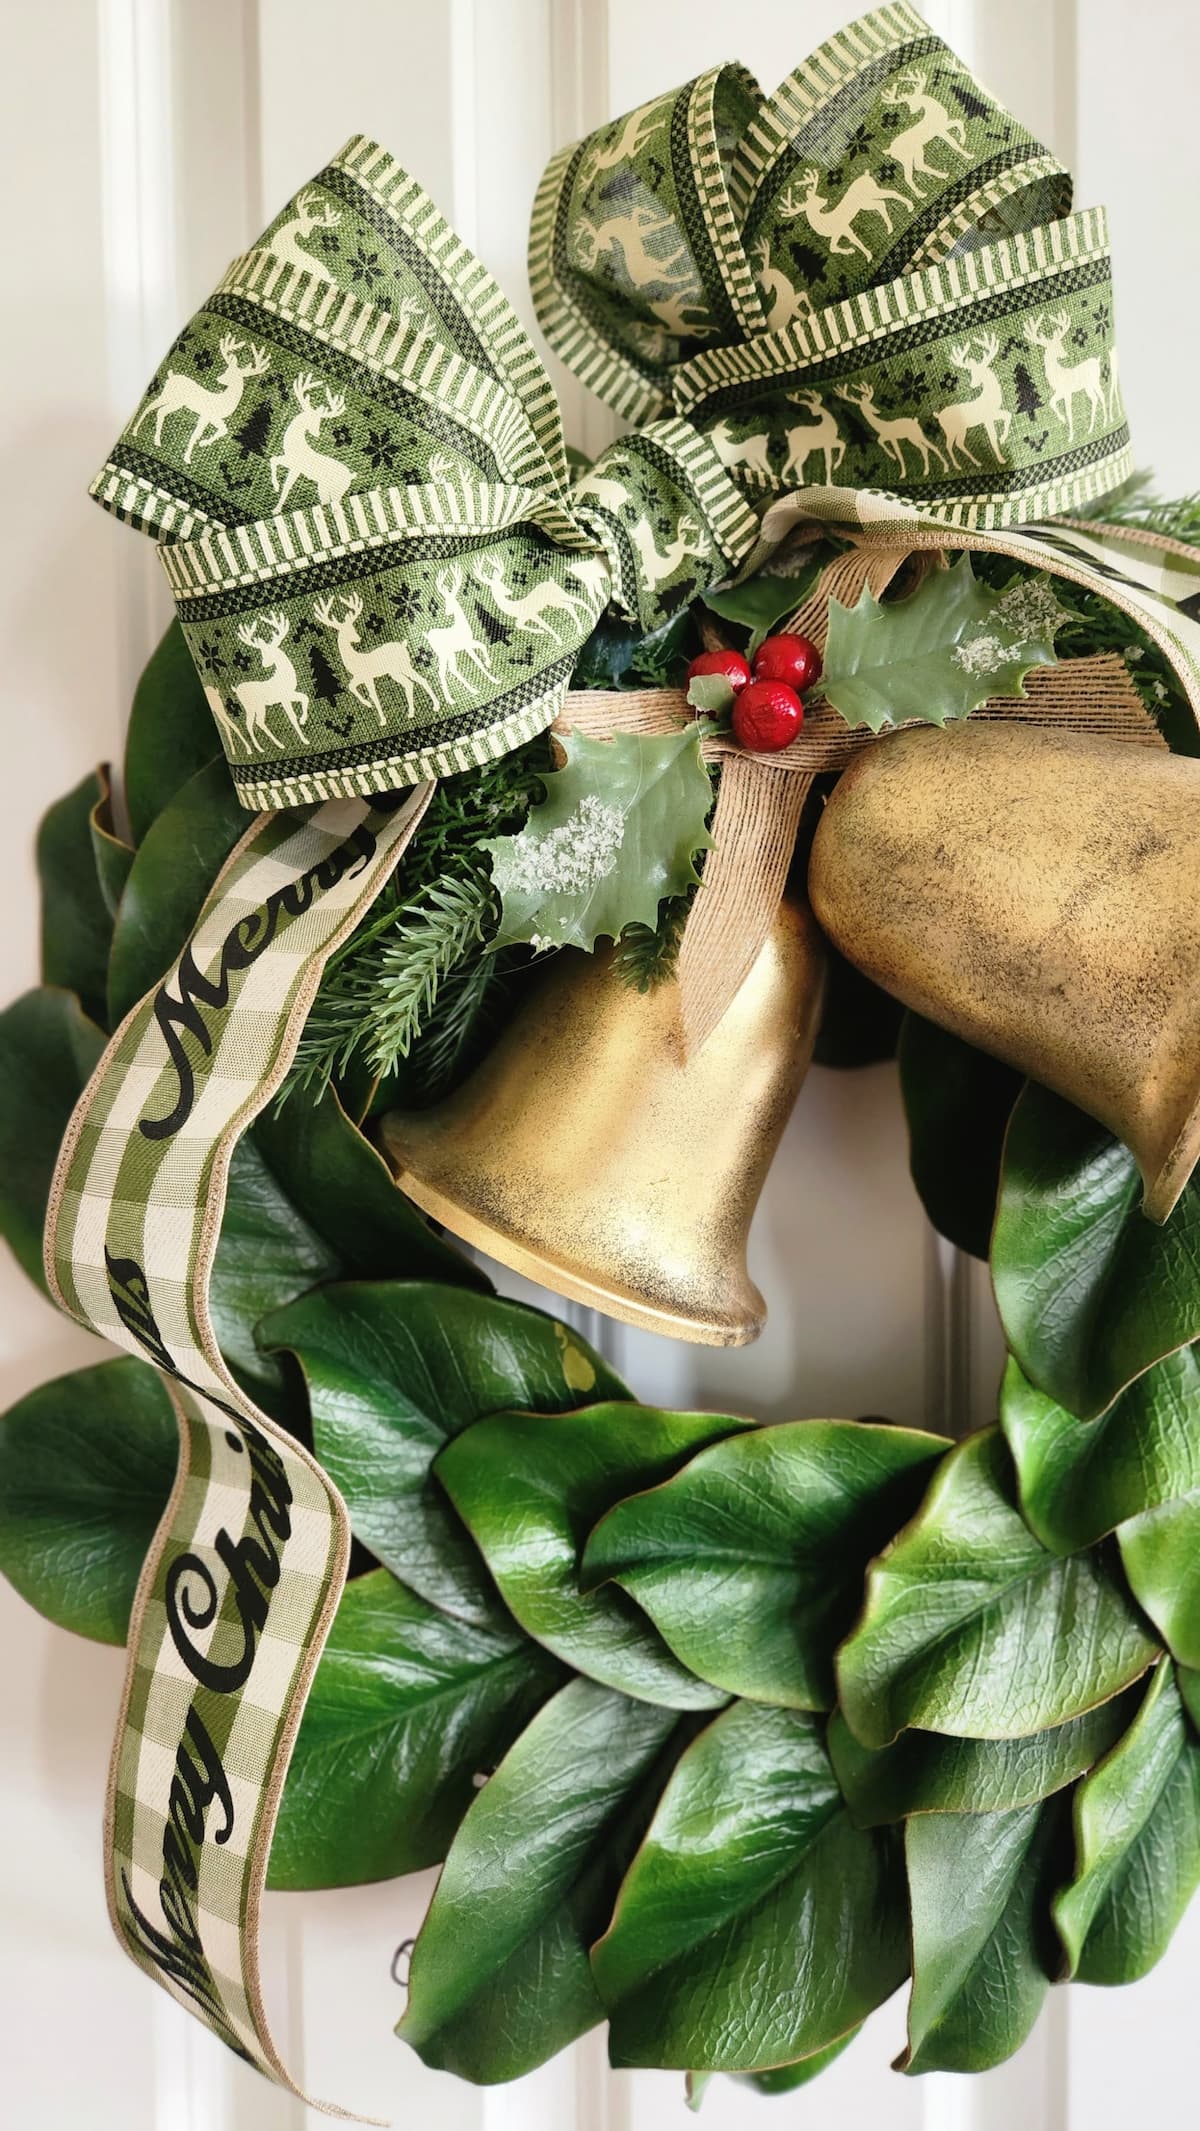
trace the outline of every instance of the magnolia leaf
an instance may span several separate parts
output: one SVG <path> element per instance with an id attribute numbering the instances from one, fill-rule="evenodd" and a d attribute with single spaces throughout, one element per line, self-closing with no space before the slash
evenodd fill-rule
<path id="1" fill-rule="evenodd" d="M 37 835 L 37 865 L 41 889 L 41 976 L 44 984 L 77 994 L 86 1014 L 103 1025 L 106 1012 L 106 977 L 113 922 L 101 888 L 92 836 L 92 810 L 108 793 L 104 772 L 95 772 L 52 805 L 43 817 Z"/>
<path id="2" fill-rule="evenodd" d="M 904 1892 L 894 1847 L 887 1833 L 857 1831 L 849 1820 L 814 1715 L 742 1702 L 722 1713 L 682 1755 L 622 1886 L 610 1928 L 593 1951 L 593 1971 L 610 2016 L 610 2054 L 613 2065 L 736 2071 L 767 2070 L 831 2047 L 897 1988 L 909 1965 Z"/>
<path id="3" fill-rule="evenodd" d="M 942 1463 L 916 1516 L 870 1571 L 862 1620 L 837 1655 L 839 1698 L 845 1718 L 862 1745 L 886 1747 L 905 1726 L 974 1738 L 1019 1738 L 1071 1719 L 1114 1696 L 1147 1668 L 1157 1651 L 1104 1548 L 1057 1558 L 1030 1532 L 1017 1508 L 1010 1456 L 997 1428 L 965 1439 Z"/>
<path id="4" fill-rule="evenodd" d="M 1117 1538 L 1123 1567 L 1133 1594 L 1160 1633 L 1170 1653 L 1185 1667 L 1200 1668 L 1200 1488 L 1133 1517 L 1118 1527 Z"/>
<path id="5" fill-rule="evenodd" d="M 831 599 L 821 693 L 852 727 L 865 725 L 878 732 L 883 726 L 917 719 L 938 726 L 966 715 L 993 696 L 1024 695 L 1023 678 L 1031 668 L 1056 663 L 1052 637 L 1062 613 L 1043 579 L 1022 579 L 998 593 L 977 582 L 967 553 L 956 564 L 930 572 L 915 592 L 903 600 L 878 601 L 866 585 L 853 609 Z"/>
<path id="6" fill-rule="evenodd" d="M 209 1288 L 210 1313 L 221 1353 L 247 1394 L 274 1418 L 289 1423 L 297 1418 L 280 1363 L 259 1343 L 257 1321 L 319 1283 L 336 1279 L 342 1269 L 337 1255 L 295 1207 L 271 1173 L 251 1138 L 245 1137 L 236 1144 L 229 1169 L 228 1192 Z"/>
<path id="7" fill-rule="evenodd" d="M 1200 1744 L 1187 1719 L 1171 1669 L 1164 1662 L 1155 1673 L 1138 1716 L 1122 1740 L 1079 1787 L 1074 1806 L 1077 1862 L 1072 1880 L 1056 1898 L 1053 1913 L 1066 1958 L 1066 1972 L 1098 1985 L 1124 1983 L 1144 1975 L 1161 1957 L 1200 1879 Z"/>
<path id="8" fill-rule="evenodd" d="M 705 713 L 717 716 L 725 716 L 731 711 L 736 693 L 733 684 L 727 675 L 720 673 L 706 673 L 693 676 L 688 683 L 687 700 L 689 705 Z"/>
<path id="9" fill-rule="evenodd" d="M 1015 1463 L 1023 1513 L 1040 1540 L 1054 1552 L 1066 1554 L 1087 1546 L 1132 1519 L 1185 1499 L 1200 1504 L 1200 1356 L 1194 1347 L 1183 1347 L 1137 1377 L 1097 1420 L 1084 1423 L 1031 1384 L 1015 1360 L 1009 1359 L 1001 1388 L 1001 1423 Z"/>
<path id="10" fill-rule="evenodd" d="M 1122 1390 L 1156 1362 L 1200 1336 L 1200 1287 L 1194 1270 L 1200 1259 L 1200 1183 L 1192 1179 L 1166 1226 L 1157 1226 L 1140 1212 L 1142 1186 L 1134 1157 L 1106 1129 L 1040 1086 L 1030 1083 L 1016 1103 L 1008 1136 L 992 1252 L 993 1281 L 1007 1340 L 1028 1379 L 1069 1412 L 1088 1420 L 1103 1412 Z"/>
<path id="11" fill-rule="evenodd" d="M 86 1017 L 75 995 L 46 986 L 26 993 L 0 1012 L 0 1230 L 26 1274 L 45 1292 L 42 1242 L 50 1189 L 59 1148 L 74 1108 L 104 1050 L 104 1033 Z"/>
<path id="12" fill-rule="evenodd" d="M 654 738 L 625 733 L 603 742 L 569 730 L 560 737 L 567 765 L 545 777 L 546 799 L 533 807 L 519 834 L 485 841 L 480 848 L 492 854 L 494 883 L 503 903 L 496 947 L 523 941 L 591 950 L 599 937 L 617 938 L 631 923 L 656 928 L 660 901 L 685 892 L 700 879 L 692 859 L 712 841 L 705 825 L 712 803 L 712 787 L 701 757 L 699 729 L 693 722 L 675 734 Z"/>
<path id="13" fill-rule="evenodd" d="M 128 1011 L 165 975 L 185 944 L 227 855 L 249 826 L 251 818 L 238 802 L 224 758 L 208 763 L 183 785 L 149 827 L 131 867 L 115 922 L 108 974 L 108 1023 L 114 1029 Z"/>
<path id="14" fill-rule="evenodd" d="M 96 773 L 100 789 L 89 815 L 89 830 L 96 873 L 104 905 L 110 921 L 115 917 L 135 854 L 133 847 L 124 841 L 114 826 L 109 767 L 103 764 Z"/>
<path id="15" fill-rule="evenodd" d="M 131 1357 L 107 1361 L 41 1385 L 15 1405 L 0 1419 L 0 1569 L 21 1595 L 50 1621 L 98 1641 L 120 1644 L 126 1640 L 133 1597 L 145 1557 L 173 1486 L 179 1450 L 178 1428 L 163 1378 L 147 1364 Z"/>
<path id="16" fill-rule="evenodd" d="M 767 2095 L 790 2093 L 810 2083 L 840 2057 L 862 2030 L 857 2025 L 825 2049 L 814 2052 L 792 2064 L 756 2073 L 727 2075 L 739 2084 Z M 708 2086 L 718 2074 L 689 2072 L 686 2079 L 686 2099 L 689 2110 L 699 2111 Z"/>
<path id="17" fill-rule="evenodd" d="M 264 1343 L 293 1352 L 306 1378 L 316 1453 L 346 1500 L 353 1531 L 375 1556 L 424 1598 L 469 1621 L 490 1619 L 494 1596 L 479 1555 L 431 1474 L 432 1460 L 450 1437 L 487 1415 L 516 1404 L 539 1411 L 563 1411 L 591 1397 L 610 1401 L 628 1396 L 620 1380 L 582 1338 L 559 1322 L 525 1305 L 442 1285 L 358 1282 L 321 1288 L 275 1314 L 259 1328 Z"/>
<path id="18" fill-rule="evenodd" d="M 603 2018 L 587 1951 L 608 1920 L 620 1877 L 645 1827 L 679 1741 L 686 1735 L 676 1714 L 576 1679 L 558 1692 L 534 1718 L 470 1807 L 455 1838 L 412 1955 L 407 2010 L 396 2031 L 427 2064 L 482 2084 L 512 2080 L 545 2061 Z"/>
<path id="19" fill-rule="evenodd" d="M 488 1776 L 528 1718 L 562 1677 L 553 1662 L 514 1629 L 497 1606 L 487 1627 L 451 1620 L 380 1568 L 346 1585 L 301 1718 L 270 1856 L 269 1885 L 284 1890 L 351 1885 L 420 1870 L 441 1858 L 482 1777 Z"/>
<path id="20" fill-rule="evenodd" d="M 910 1166 L 915 1186 L 932 1225 L 953 1244 L 979 1258 L 987 1259 L 995 1214 L 1005 1133 L 1023 1079 L 1011 1068 L 910 1011 L 901 1025 L 898 1053 L 901 1087 L 909 1133 Z"/>
<path id="21" fill-rule="evenodd" d="M 195 773 L 221 755 L 218 731 L 177 619 L 169 627 L 146 665 L 135 691 L 126 742 L 123 789 L 135 843 L 140 844 L 155 819 Z"/>
<path id="22" fill-rule="evenodd" d="M 827 1709 L 834 1699 L 833 1652 L 858 1612 L 866 1563 L 915 1509 L 934 1465 L 948 1446 L 943 1438 L 883 1425 L 811 1420 L 755 1429 L 721 1440 L 698 1454 L 672 1480 L 618 1503 L 591 1533 L 581 1565 L 585 1588 L 611 1578 L 644 1609 L 674 1654 L 691 1672 L 732 1694 L 798 1708 Z"/>
<path id="23" fill-rule="evenodd" d="M 1085 1774 L 1124 1732 L 1138 1703 L 1139 1689 L 1134 1687 L 1076 1718 L 1024 1738 L 998 1739 L 951 1738 L 924 1731 L 904 1731 L 890 1746 L 875 1752 L 859 1744 L 839 1710 L 831 1716 L 826 1743 L 854 1824 L 865 1827 L 897 1823 L 912 1814 L 998 1813 L 1039 1802 Z"/>
<path id="24" fill-rule="evenodd" d="M 500 1413 L 460 1435 L 440 1454 L 435 1471 L 474 1538 L 508 1606 L 525 1630 L 582 1673 L 622 1692 L 677 1708 L 712 1708 L 726 1698 L 678 1662 L 639 1608 L 618 1588 L 581 1593 L 576 1570 L 590 1529 L 623 1495 L 666 1479 L 696 1450 L 750 1423 L 719 1415 L 665 1412 L 629 1402 L 561 1414 Z"/>
<path id="25" fill-rule="evenodd" d="M 724 620 L 751 629 L 746 655 L 751 658 L 778 623 L 793 615 L 813 586 L 820 567 L 820 561 L 815 558 L 810 567 L 798 576 L 778 576 L 759 573 L 737 584 L 704 592 L 703 605 Z"/>
<path id="26" fill-rule="evenodd" d="M 315 1102 L 306 1095 L 265 1113 L 252 1128 L 256 1148 L 296 1209 L 334 1250 L 347 1273 L 390 1279 L 449 1281 L 489 1291 L 488 1277 L 454 1245 L 437 1234 L 396 1187 L 385 1162 L 346 1114 L 331 1087 Z"/>
<path id="27" fill-rule="evenodd" d="M 980 2072 L 1003 2061 L 1024 2042 L 1041 2009 L 1055 1963 L 1048 1911 L 1056 1876 L 1061 1878 L 1063 1819 L 1057 1800 L 997 1813 L 919 1815 L 908 1822 L 905 1835 L 913 1940 L 913 1976 L 908 2023 L 909 2045 L 896 2067 L 912 2073 L 935 2071 Z"/>

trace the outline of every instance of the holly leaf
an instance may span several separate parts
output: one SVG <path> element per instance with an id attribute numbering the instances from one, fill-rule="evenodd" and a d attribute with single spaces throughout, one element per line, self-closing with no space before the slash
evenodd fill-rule
<path id="1" fill-rule="evenodd" d="M 1162 1955 L 1200 1879 L 1200 1741 L 1190 1727 L 1171 1668 L 1164 1662 L 1156 1671 L 1138 1715 L 1121 1741 L 1080 1786 L 1074 1802 L 1076 1862 L 1073 1878 L 1054 1901 L 1054 1918 L 1065 1954 L 1067 1973 L 1094 1984 L 1119 1984 L 1144 1976 Z"/>
<path id="2" fill-rule="evenodd" d="M 592 949 L 600 937 L 618 938 L 629 924 L 657 925 L 660 901 L 685 892 L 700 879 L 692 860 L 713 842 L 705 825 L 712 803 L 712 787 L 701 757 L 699 730 L 694 723 L 658 739 L 625 733 L 603 742 L 572 731 L 561 736 L 567 766 L 545 776 L 546 799 L 532 808 L 519 834 L 485 841 L 502 907 L 495 947 L 521 942 Z"/>
<path id="3" fill-rule="evenodd" d="M 814 559 L 810 567 L 799 576 L 779 576 L 760 573 L 737 584 L 704 592 L 703 605 L 722 619 L 751 630 L 746 654 L 750 659 L 779 622 L 794 614 L 812 587 L 820 568 L 820 560 Z"/>
<path id="4" fill-rule="evenodd" d="M 471 1541 L 432 1475 L 433 1459 L 452 1435 L 513 1403 L 536 1410 L 563 1411 L 590 1397 L 611 1401 L 627 1395 L 622 1382 L 580 1336 L 555 1319 L 525 1305 L 449 1286 L 381 1281 L 327 1285 L 277 1312 L 258 1328 L 261 1341 L 294 1354 L 306 1378 L 316 1453 L 346 1500 L 354 1533 L 391 1570 L 429 1601 L 467 1620 L 486 1621 L 493 1603 L 490 1580 Z"/>
<path id="5" fill-rule="evenodd" d="M 962 1737 L 1018 1738 L 1067 1721 L 1119 1693 L 1146 1669 L 1158 1652 L 1107 1553 L 1099 1548 L 1061 1558 L 1050 1553 L 1027 1527 L 1016 1505 L 1011 1459 L 997 1428 L 969 1437 L 944 1459 L 918 1513 L 871 1570 L 861 1622 L 837 1654 L 839 1698 L 845 1718 L 862 1745 L 886 1747 L 906 1725 Z"/>
<path id="6" fill-rule="evenodd" d="M 860 1745 L 839 1710 L 831 1716 L 826 1744 L 854 1823 L 866 1827 L 899 1822 L 913 1814 L 997 1813 L 1038 1802 L 1085 1774 L 1124 1732 L 1136 1707 L 1139 1691 L 1136 1686 L 1076 1718 L 1027 1737 L 1000 1740 L 952 1738 L 925 1731 L 904 1731 L 890 1746 L 876 1752 Z"/>
<path id="7" fill-rule="evenodd" d="M 1007 1341 L 1028 1379 L 1069 1412 L 1086 1420 L 1104 1412 L 1122 1390 L 1162 1358 L 1200 1337 L 1200 1287 L 1195 1276 L 1200 1254 L 1200 1180 L 1190 1180 L 1167 1224 L 1159 1227 L 1141 1213 L 1142 1184 L 1133 1155 L 1101 1125 L 1036 1083 L 1029 1083 L 1015 1106 L 1008 1134 L 991 1256 L 994 1287 Z"/>
<path id="8" fill-rule="evenodd" d="M 690 706 L 708 714 L 723 716 L 731 712 L 736 692 L 728 676 L 720 673 L 693 675 L 688 684 L 687 701 Z"/>
<path id="9" fill-rule="evenodd" d="M 288 1890 L 360 1884 L 425 1868 L 440 1859 L 481 1778 L 488 1776 L 525 1722 L 562 1676 L 551 1660 L 514 1629 L 497 1606 L 487 1626 L 453 1620 L 428 1605 L 381 1568 L 347 1584 L 316 1671 L 291 1760 L 270 1857 L 269 1885 Z"/>
<path id="10" fill-rule="evenodd" d="M 179 1446 L 178 1428 L 163 1378 L 147 1364 L 130 1357 L 107 1361 L 42 1384 L 11 1408 L 0 1422 L 0 1570 L 25 1599 L 47 1618 L 76 1633 L 107 1643 L 124 1643 L 139 1575 L 174 1482 Z"/>
<path id="11" fill-rule="evenodd" d="M 896 2068 L 915 2074 L 930 2071 L 980 2072 L 1002 2062 L 1020 2046 L 1034 2024 L 1049 1986 L 1054 1960 L 1048 1913 L 1051 1893 L 1061 1869 L 1062 1814 L 1054 1801 L 999 1813 L 919 1815 L 908 1821 L 905 1834 L 913 1940 L 913 1977 L 908 2020 L 909 2042 Z"/>
<path id="12" fill-rule="evenodd" d="M 726 1438 L 699 1452 L 672 1480 L 619 1502 L 594 1529 L 583 1556 L 581 1579 L 586 1589 L 611 1578 L 643 1608 L 671 1650 L 690 1671 L 731 1694 L 798 1708 L 827 1709 L 834 1699 L 832 1652 L 858 1613 L 865 1564 L 915 1509 L 933 1466 L 948 1446 L 944 1439 L 887 1425 L 811 1420 L 760 1428 Z"/>
<path id="13" fill-rule="evenodd" d="M 1024 695 L 1023 678 L 1032 668 L 1056 663 L 1053 639 L 1061 611 L 1044 579 L 1020 580 L 998 593 L 976 580 L 968 553 L 953 565 L 930 572 L 915 592 L 903 600 L 879 601 L 866 586 L 853 609 L 831 599 L 821 693 L 851 727 L 866 726 L 877 733 L 883 726 L 917 720 L 939 726 L 966 715 L 993 696 Z"/>
<path id="14" fill-rule="evenodd" d="M 906 1909 L 893 1844 L 886 1834 L 857 1831 L 850 1822 L 821 1738 L 822 1724 L 813 1715 L 742 1702 L 719 1715 L 682 1755 L 618 1896 L 612 1925 L 593 1951 L 593 1972 L 610 2015 L 610 2055 L 613 2065 L 735 2071 L 767 2070 L 830 2047 L 895 1990 L 908 1966 Z"/>
<path id="15" fill-rule="evenodd" d="M 629 1694 L 678 1708 L 712 1708 L 726 1698 L 679 1663 L 639 1608 L 619 1588 L 580 1592 L 576 1568 L 591 1526 L 625 1494 L 669 1477 L 693 1451 L 750 1423 L 718 1415 L 665 1412 L 629 1402 L 556 1415 L 509 1412 L 494 1415 L 451 1441 L 437 1460 L 436 1473 L 474 1538 L 511 1612 L 528 1632 L 584 1674 Z"/>
<path id="16" fill-rule="evenodd" d="M 1200 1354 L 1191 1346 L 1165 1358 L 1136 1379 L 1096 1421 L 1082 1422 L 1031 1383 L 1011 1356 L 1001 1386 L 1001 1423 L 1015 1462 L 1022 1509 L 1029 1524 L 1046 1546 L 1063 1555 L 1090 1545 L 1114 1529 L 1150 1531 L 1139 1519 L 1164 1505 L 1200 1504 Z"/>
<path id="17" fill-rule="evenodd" d="M 427 2064 L 484 2085 L 514 2079 L 547 2060 L 604 2017 L 587 1952 L 608 1921 L 619 1880 L 648 1819 L 677 1742 L 685 1734 L 677 1714 L 576 1679 L 554 1696 L 528 1726 L 469 1809 L 455 1837 L 412 1956 L 407 2010 L 396 2031 Z"/>

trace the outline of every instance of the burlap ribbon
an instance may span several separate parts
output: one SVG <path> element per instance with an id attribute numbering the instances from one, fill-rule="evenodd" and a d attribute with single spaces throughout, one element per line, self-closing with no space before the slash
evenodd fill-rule
<path id="1" fill-rule="evenodd" d="M 829 42 L 767 99 L 738 67 L 709 72 L 555 158 L 537 198 L 530 260 L 539 317 L 561 356 L 640 427 L 572 484 L 550 381 L 509 304 L 417 185 L 379 148 L 358 138 L 286 207 L 180 334 L 93 488 L 102 504 L 155 536 L 240 794 L 249 807 L 324 802 L 310 815 L 265 814 L 248 829 L 177 964 L 118 1030 L 71 1124 L 56 1177 L 45 1250 L 52 1286 L 67 1309 L 166 1372 L 179 1393 L 181 1475 L 139 1586 L 110 1795 L 106 1864 L 114 1926 L 133 1957 L 269 2077 L 293 2084 L 271 2039 L 258 1981 L 257 1920 L 278 1800 L 304 1699 L 345 1573 L 349 1524 L 338 1492 L 307 1456 L 247 1400 L 219 1356 L 208 1308 L 208 1280 L 232 1147 L 285 1073 L 325 958 L 377 894 L 418 819 L 424 787 L 400 808 L 374 794 L 481 763 L 549 725 L 562 710 L 577 652 L 607 604 L 650 629 L 715 580 L 760 565 L 803 519 L 842 529 L 867 560 L 925 546 L 991 545 L 1091 586 L 1138 616 L 1200 704 L 1197 561 L 1168 542 L 1065 526 L 1013 529 L 1104 493 L 1130 466 L 1112 348 L 1109 270 L 1102 215 L 1071 215 L 1068 174 L 999 107 L 906 4 L 884 7 Z M 755 775 L 788 786 L 758 872 L 769 890 L 782 874 L 802 778 L 848 738 L 814 717 L 796 761 L 728 763 L 715 859 L 697 909 L 724 915 L 754 830 Z M 690 928 L 685 955 L 730 967 Z"/>

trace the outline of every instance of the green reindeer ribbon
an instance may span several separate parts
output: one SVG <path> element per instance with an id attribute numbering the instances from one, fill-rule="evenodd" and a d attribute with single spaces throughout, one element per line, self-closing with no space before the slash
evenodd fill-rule
<path id="1" fill-rule="evenodd" d="M 290 202 L 180 334 L 93 487 L 100 502 L 156 539 L 242 800 L 277 811 L 249 826 L 179 961 L 115 1035 L 64 1141 L 47 1228 L 53 1292 L 82 1320 L 157 1363 L 176 1387 L 182 1444 L 180 1476 L 139 1587 L 110 1798 L 108 1872 L 113 1921 L 132 1955 L 267 2075 L 292 2085 L 270 2036 L 258 1981 L 257 1918 L 274 1818 L 305 1695 L 345 1576 L 347 1513 L 329 1479 L 244 1396 L 218 1353 L 207 1290 L 232 1147 L 283 1078 L 325 959 L 378 893 L 420 815 L 430 775 L 480 764 L 554 721 L 581 645 L 609 603 L 648 629 L 713 581 L 755 565 L 798 520 L 814 518 L 864 543 L 947 544 L 955 530 L 1079 579 L 1146 620 L 1200 697 L 1195 561 L 1150 538 L 1023 523 L 1082 503 L 1124 477 L 1130 461 L 1111 342 L 1111 291 L 1102 217 L 1071 216 L 1067 173 L 994 103 L 909 7 L 889 5 L 831 40 L 767 100 L 741 68 L 718 68 L 556 157 L 537 196 L 530 260 L 545 333 L 565 359 L 639 427 L 572 483 L 550 380 L 507 300 L 418 187 L 380 148 L 358 138 Z"/>
<path id="2" fill-rule="evenodd" d="M 761 507 L 812 479 L 885 495 L 965 529 L 1012 525 L 1081 505 L 1125 477 L 1130 459 L 1112 346 L 1112 295 L 1103 215 L 1069 215 L 1070 176 L 988 96 L 906 3 L 885 7 L 826 44 L 768 100 L 740 66 L 716 68 L 554 158 L 534 206 L 530 272 L 540 320 L 559 355 L 639 427 L 572 485 L 551 383 L 509 303 L 416 184 L 379 147 L 358 138 L 293 199 L 179 335 L 92 489 L 100 502 L 154 536 L 243 801 L 271 807 L 376 791 L 479 765 L 554 721 L 580 648 L 607 604 L 651 629 L 705 586 L 736 571 L 754 546 Z"/>

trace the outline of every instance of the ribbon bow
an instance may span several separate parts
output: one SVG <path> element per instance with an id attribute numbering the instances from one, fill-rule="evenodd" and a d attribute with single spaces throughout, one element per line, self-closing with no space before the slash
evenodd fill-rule
<path id="1" fill-rule="evenodd" d="M 754 551 L 762 506 L 817 476 L 901 524 L 917 515 L 968 528 L 1014 524 L 1077 506 L 1123 479 L 1131 464 L 1111 339 L 1112 297 L 1103 213 L 1069 214 L 1071 178 L 900 0 L 831 39 L 767 99 L 741 66 L 721 66 L 615 122 L 553 159 L 534 204 L 529 265 L 539 321 L 563 362 L 639 427 L 572 484 L 552 385 L 510 303 L 414 181 L 377 145 L 356 137 L 279 215 L 181 332 L 92 489 L 99 502 L 154 535 L 243 802 L 262 808 L 382 790 L 479 765 L 550 725 L 561 708 L 578 651 L 608 604 L 648 631 Z M 812 492 L 816 515 L 844 517 L 850 498 Z"/>

